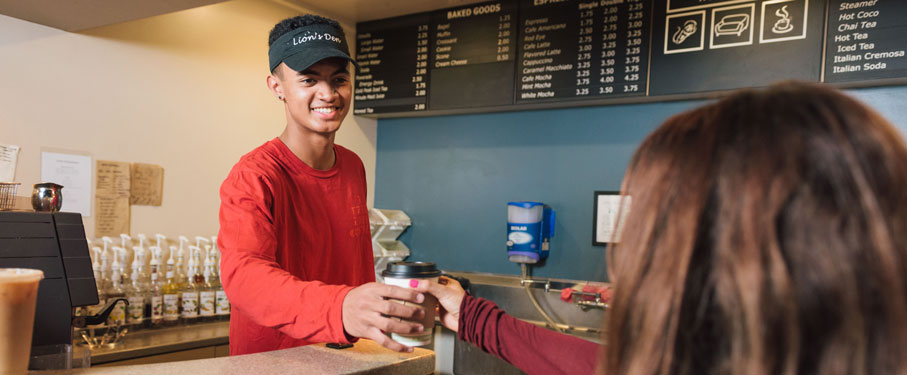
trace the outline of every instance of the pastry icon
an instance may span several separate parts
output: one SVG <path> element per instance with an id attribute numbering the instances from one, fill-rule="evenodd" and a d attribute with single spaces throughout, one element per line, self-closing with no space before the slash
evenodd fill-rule
<path id="1" fill-rule="evenodd" d="M 749 15 L 745 14 L 734 14 L 723 17 L 715 26 L 715 36 L 730 35 L 734 35 L 739 36 L 748 28 L 750 19 Z"/>

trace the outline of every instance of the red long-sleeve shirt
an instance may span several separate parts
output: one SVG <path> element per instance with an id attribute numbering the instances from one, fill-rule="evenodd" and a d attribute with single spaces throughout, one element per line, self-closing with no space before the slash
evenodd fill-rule
<path id="1" fill-rule="evenodd" d="M 594 374 L 599 352 L 599 344 L 540 327 L 517 319 L 507 314 L 490 301 L 466 295 L 461 303 L 458 330 L 459 339 L 472 343 L 482 350 L 500 358 L 530 374 Z"/>
<path id="2" fill-rule="evenodd" d="M 280 349 L 320 342 L 348 342 L 353 339 L 344 332 L 341 313 L 344 296 L 354 287 L 374 280 L 374 269 L 366 204 L 366 182 L 363 164 L 356 154 L 338 145 L 333 146 L 337 162 L 331 169 L 324 171 L 313 169 L 298 159 L 282 141 L 275 138 L 243 156 L 233 168 L 221 187 L 220 227 L 218 245 L 222 252 L 221 273 L 224 288 L 231 303 L 230 354 L 235 355 Z"/>

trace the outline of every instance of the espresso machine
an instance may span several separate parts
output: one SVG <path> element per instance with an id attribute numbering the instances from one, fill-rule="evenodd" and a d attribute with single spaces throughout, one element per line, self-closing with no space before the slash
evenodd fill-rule
<path id="1" fill-rule="evenodd" d="M 44 278 L 39 284 L 31 350 L 30 370 L 68 369 L 72 367 L 73 328 L 103 322 L 106 318 L 103 313 L 91 317 L 74 316 L 74 308 L 99 304 L 98 296 L 81 215 L 77 213 L 55 212 L 0 212 L 0 268 L 25 268 L 38 269 L 44 271 Z M 111 309 L 105 308 L 107 315 Z"/>

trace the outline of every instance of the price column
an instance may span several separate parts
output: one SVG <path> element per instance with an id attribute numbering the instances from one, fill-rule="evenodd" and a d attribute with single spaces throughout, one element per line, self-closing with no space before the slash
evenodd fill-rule
<path id="1" fill-rule="evenodd" d="M 498 15 L 498 21 L 497 48 L 496 61 L 506 61 L 510 60 L 512 44 L 510 40 L 514 39 L 511 37 L 512 15 L 510 14 Z"/>
<path id="2" fill-rule="evenodd" d="M 597 91 L 598 95 L 610 95 L 615 93 L 614 88 L 616 83 L 617 63 L 617 52 L 619 36 L 619 14 L 620 10 L 618 5 L 606 5 L 601 8 L 602 17 L 602 39 L 601 48 L 599 56 L 599 73 Z"/>
<path id="3" fill-rule="evenodd" d="M 609 1 L 601 7 L 602 21 L 602 40 L 600 57 L 599 61 L 597 94 L 610 96 L 619 95 L 644 95 L 646 90 L 646 75 L 648 60 L 645 54 L 648 50 L 649 28 L 646 23 L 649 18 L 651 5 L 643 0 L 626 0 L 626 2 Z"/>
<path id="4" fill-rule="evenodd" d="M 415 87 L 414 97 L 425 97 L 427 93 L 427 75 L 428 53 L 428 33 L 429 25 L 427 24 L 419 24 L 417 28 L 416 49 L 417 47 L 416 60 L 416 68 L 412 77 L 412 81 Z M 426 102 L 415 103 L 413 110 L 418 111 L 426 110 Z"/>
<path id="5" fill-rule="evenodd" d="M 590 92 L 592 65 L 591 67 L 594 29 L 595 21 L 595 10 L 590 8 L 583 9 L 581 8 L 579 12 L 578 29 L 578 39 L 576 69 L 576 83 L 575 96 L 588 96 Z"/>

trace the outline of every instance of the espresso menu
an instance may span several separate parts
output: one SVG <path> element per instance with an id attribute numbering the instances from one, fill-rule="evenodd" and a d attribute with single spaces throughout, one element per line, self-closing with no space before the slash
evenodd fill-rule
<path id="1" fill-rule="evenodd" d="M 876 80 L 907 79 L 907 0 L 496 0 L 400 17 L 357 24 L 356 56 L 361 66 L 355 77 L 355 114 L 374 114 L 466 110 L 480 108 L 491 110 L 541 108 L 573 103 L 605 103 L 611 98 L 660 96 L 693 97 L 698 93 L 764 86 L 779 80 L 792 79 L 817 82 L 872 82 Z"/>
<path id="2" fill-rule="evenodd" d="M 513 89 L 517 7 L 514 1 L 494 1 L 438 11 L 431 13 L 429 73 L 431 83 L 429 89 L 429 108 L 434 109 L 444 109 L 508 105 L 513 104 Z"/>
<path id="3" fill-rule="evenodd" d="M 824 80 L 828 82 L 843 82 L 902 77 L 907 76 L 907 7 L 907 1 L 886 0 L 848 1 L 834 0 L 829 3 Z"/>
<path id="4" fill-rule="evenodd" d="M 427 101 L 428 67 L 428 40 L 429 14 L 420 14 L 364 23 L 360 23 L 357 28 L 355 56 L 360 66 L 355 75 L 355 114 L 387 113 L 425 110 Z"/>
<path id="5" fill-rule="evenodd" d="M 645 27 L 649 18 L 650 7 L 645 0 L 591 1 L 549 1 L 525 0 L 520 3 L 520 44 L 517 70 L 516 103 L 524 103 L 635 95 L 644 95 L 646 90 L 646 80 L 649 28 Z"/>

